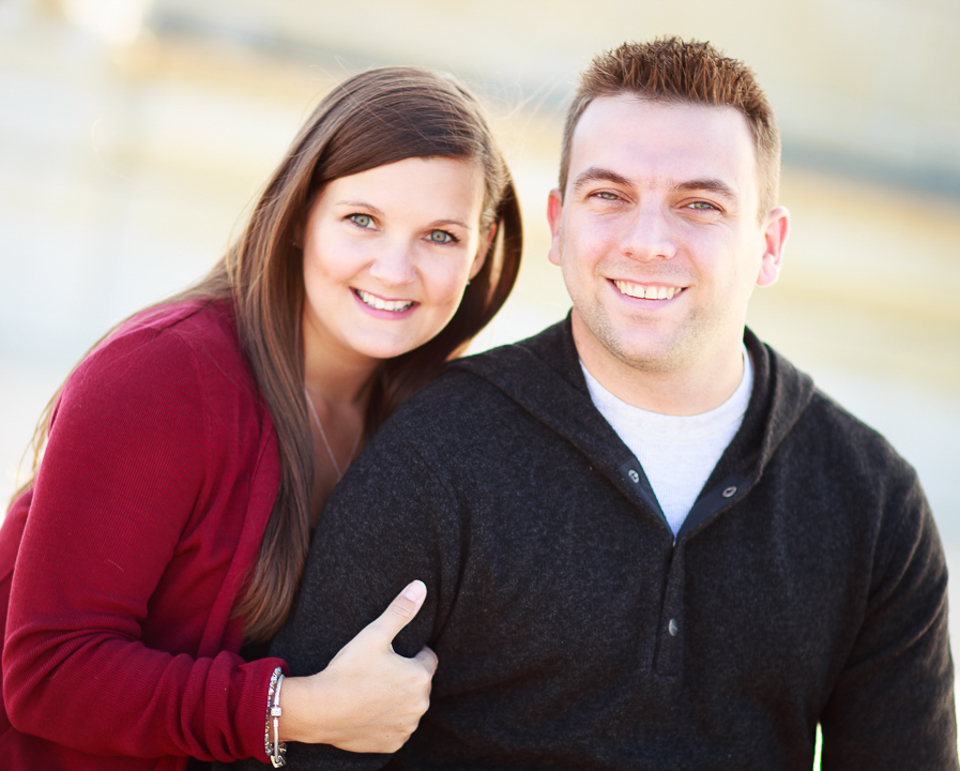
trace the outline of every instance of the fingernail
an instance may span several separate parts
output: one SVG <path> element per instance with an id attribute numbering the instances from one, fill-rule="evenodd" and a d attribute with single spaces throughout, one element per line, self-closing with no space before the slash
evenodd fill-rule
<path id="1" fill-rule="evenodd" d="M 426 586 L 421 580 L 415 580 L 405 588 L 402 594 L 404 598 L 405 598 L 412 602 L 418 602 L 426 595 Z"/>

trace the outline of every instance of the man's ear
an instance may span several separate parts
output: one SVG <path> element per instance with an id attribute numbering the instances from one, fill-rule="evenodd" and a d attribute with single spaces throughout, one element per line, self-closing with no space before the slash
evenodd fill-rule
<path id="1" fill-rule="evenodd" d="M 493 222 L 489 227 L 486 234 L 481 237 L 477 252 L 470 269 L 469 278 L 472 280 L 483 267 L 486 257 L 497 234 L 498 222 Z"/>
<path id="2" fill-rule="evenodd" d="M 560 224 L 562 212 L 562 195 L 560 189 L 556 188 L 549 192 L 547 207 L 547 218 L 551 233 L 551 244 L 548 253 L 548 259 L 555 265 L 560 265 L 559 237 L 560 233 Z"/>
<path id="3" fill-rule="evenodd" d="M 789 230 L 789 213 L 785 207 L 780 206 L 773 209 L 767 216 L 764 228 L 764 250 L 757 279 L 757 285 L 763 287 L 769 286 L 775 283 L 778 279 L 781 267 L 783 252 Z"/>

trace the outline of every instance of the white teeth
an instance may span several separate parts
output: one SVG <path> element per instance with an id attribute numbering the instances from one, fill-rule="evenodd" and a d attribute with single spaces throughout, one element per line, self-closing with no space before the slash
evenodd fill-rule
<path id="1" fill-rule="evenodd" d="M 385 300 L 362 290 L 356 289 L 355 293 L 363 302 L 374 309 L 399 313 L 408 310 L 415 302 L 407 300 Z"/>
<path id="2" fill-rule="evenodd" d="M 657 286 L 645 286 L 621 280 L 615 280 L 613 282 L 620 292 L 628 296 L 639 299 L 669 300 L 683 290 L 675 287 Z"/>

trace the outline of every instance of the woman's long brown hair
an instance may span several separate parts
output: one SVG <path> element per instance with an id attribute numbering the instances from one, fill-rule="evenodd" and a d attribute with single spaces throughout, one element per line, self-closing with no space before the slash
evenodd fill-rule
<path id="1" fill-rule="evenodd" d="M 267 640 L 278 630 L 291 609 L 308 550 L 314 453 L 304 392 L 304 363 L 300 328 L 304 298 L 302 253 L 296 243 L 312 200 L 327 182 L 411 157 L 460 159 L 478 163 L 484 174 L 483 230 L 495 223 L 497 233 L 479 273 L 471 281 L 451 322 L 434 338 L 416 349 L 378 365 L 365 420 L 365 435 L 369 436 L 402 401 L 435 377 L 446 360 L 459 354 L 501 307 L 512 288 L 519 269 L 522 240 L 520 212 L 512 180 L 476 99 L 453 78 L 421 68 L 391 67 L 368 70 L 341 82 L 322 100 L 299 133 L 258 200 L 244 232 L 205 278 L 188 290 L 164 302 L 228 298 L 234 306 L 242 344 L 276 429 L 281 469 L 279 490 L 245 594 L 235 612 L 244 619 L 247 640 Z M 33 440 L 32 476 L 20 492 L 32 485 L 59 389 L 42 416 Z"/>

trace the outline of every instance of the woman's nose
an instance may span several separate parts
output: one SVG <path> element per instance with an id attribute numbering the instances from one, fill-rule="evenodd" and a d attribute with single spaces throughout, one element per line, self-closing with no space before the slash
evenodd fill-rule
<path id="1" fill-rule="evenodd" d="M 379 249 L 369 268 L 370 275 L 387 286 L 399 286 L 411 283 L 415 280 L 416 274 L 414 265 L 415 253 L 414 247 L 407 242 L 399 241 L 383 244 L 381 249 Z"/>

